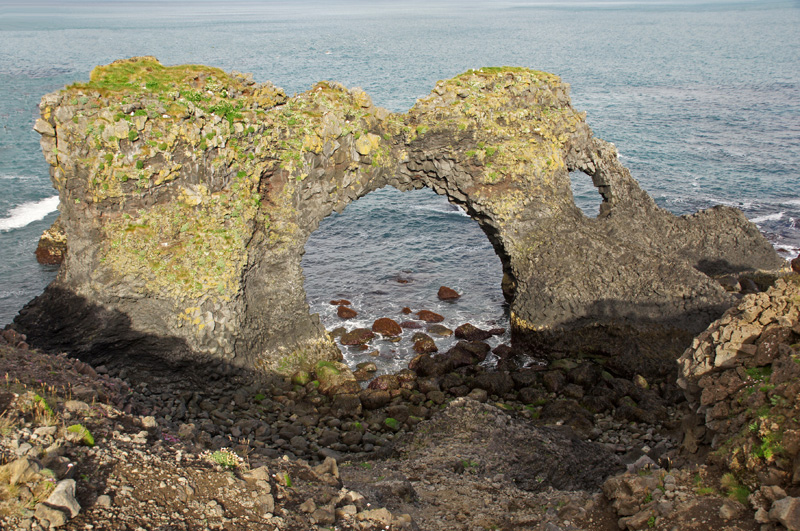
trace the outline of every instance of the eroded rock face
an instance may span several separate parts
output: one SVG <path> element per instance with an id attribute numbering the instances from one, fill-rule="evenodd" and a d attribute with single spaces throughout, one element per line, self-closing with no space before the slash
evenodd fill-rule
<path id="1" fill-rule="evenodd" d="M 736 474 L 737 479 L 753 490 L 760 484 L 778 485 L 795 493 L 800 486 L 800 404 L 797 399 L 800 392 L 800 278 L 796 274 L 777 281 L 767 292 L 748 295 L 700 334 L 679 360 L 680 372 L 679 385 L 683 388 L 694 415 L 684 420 L 684 448 L 695 452 L 699 444 L 705 442 L 711 445 L 711 459 L 723 464 Z"/>
<path id="2" fill-rule="evenodd" d="M 36 127 L 61 201 L 62 220 L 71 249 L 56 281 L 22 311 L 15 323 L 38 345 L 95 357 L 147 356 L 168 361 L 208 357 L 262 370 L 289 371 L 318 359 L 339 357 L 338 349 L 306 304 L 300 262 L 306 240 L 328 214 L 387 184 L 402 190 L 429 187 L 465 209 L 480 225 L 500 256 L 505 276 L 502 288 L 511 301 L 512 340 L 521 348 L 540 348 L 565 331 L 571 339 L 583 337 L 573 330 L 625 328 L 663 338 L 678 330 L 698 333 L 730 304 L 730 296 L 702 272 L 780 267 L 782 261 L 740 212 L 722 207 L 680 219 L 657 207 L 619 162 L 614 145 L 593 137 L 583 115 L 571 107 L 567 85 L 554 75 L 518 68 L 493 68 L 469 72 L 440 83 L 403 116 L 377 108 L 363 91 L 324 81 L 291 99 L 269 83 L 260 85 L 248 77 L 201 66 L 164 67 L 153 58 L 134 58 L 94 69 L 90 81 L 43 97 Z M 572 202 L 569 171 L 580 170 L 590 176 L 604 199 L 598 219 L 587 219 Z"/>
<path id="3" fill-rule="evenodd" d="M 44 231 L 39 240 L 35 254 L 37 261 L 42 264 L 47 265 L 58 265 L 62 263 L 67 251 L 67 246 L 66 237 L 59 218 L 52 225 Z"/>

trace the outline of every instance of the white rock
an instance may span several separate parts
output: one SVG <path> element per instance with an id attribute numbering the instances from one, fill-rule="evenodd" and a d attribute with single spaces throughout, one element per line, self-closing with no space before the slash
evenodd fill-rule
<path id="1" fill-rule="evenodd" d="M 58 482 L 54 490 L 47 499 L 45 503 L 55 508 L 68 512 L 72 518 L 78 515 L 81 509 L 80 505 L 75 497 L 76 482 L 72 479 L 66 479 Z"/>

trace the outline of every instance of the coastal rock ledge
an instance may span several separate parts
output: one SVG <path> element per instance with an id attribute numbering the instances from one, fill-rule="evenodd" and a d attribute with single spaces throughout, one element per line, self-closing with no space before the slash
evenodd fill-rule
<path id="1" fill-rule="evenodd" d="M 547 355 L 547 345 L 581 342 L 610 353 L 620 343 L 639 357 L 678 352 L 734 301 L 709 275 L 782 267 L 782 260 L 738 210 L 721 207 L 678 218 L 658 207 L 621 165 L 614 145 L 594 137 L 581 112 L 570 106 L 569 87 L 553 74 L 511 67 L 475 69 L 440 83 L 404 115 L 377 108 L 363 91 L 324 81 L 291 98 L 270 83 L 256 84 L 250 76 L 197 65 L 165 67 L 152 57 L 138 57 L 95 68 L 89 80 L 43 97 L 36 126 L 60 201 L 61 219 L 70 247 L 56 281 L 21 311 L 14 324 L 36 347 L 68 351 L 87 360 L 168 363 L 211 359 L 261 371 L 287 372 L 320 359 L 341 357 L 336 346 L 306 303 L 301 262 L 306 240 L 324 218 L 370 192 L 388 185 L 404 190 L 428 187 L 460 206 L 480 225 L 503 263 L 505 293 L 510 303 L 512 346 Z M 570 189 L 570 171 L 584 172 L 603 198 L 597 219 L 588 218 L 575 206 Z"/>

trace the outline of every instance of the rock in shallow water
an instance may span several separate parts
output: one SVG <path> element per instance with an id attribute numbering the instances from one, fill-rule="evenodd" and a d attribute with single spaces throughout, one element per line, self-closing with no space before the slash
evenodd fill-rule
<path id="1" fill-rule="evenodd" d="M 372 331 L 386 337 L 395 337 L 402 334 L 402 328 L 397 322 L 389 318 L 379 318 L 372 324 Z"/>
<path id="2" fill-rule="evenodd" d="M 418 318 L 423 321 L 429 323 L 439 323 L 444 321 L 444 317 L 437 313 L 427 310 L 422 310 L 417 313 Z"/>
<path id="3" fill-rule="evenodd" d="M 340 305 L 337 309 L 337 314 L 339 318 L 346 319 L 350 319 L 355 317 L 359 314 L 357 312 L 348 306 Z"/>
<path id="4" fill-rule="evenodd" d="M 341 336 L 341 341 L 342 345 L 362 345 L 367 343 L 372 340 L 375 336 L 371 330 L 364 328 L 358 328 L 346 333 Z"/>
<path id="5" fill-rule="evenodd" d="M 441 286 L 438 291 L 437 296 L 440 300 L 447 301 L 453 301 L 458 299 L 462 296 L 451 288 L 445 286 Z"/>
<path id="6" fill-rule="evenodd" d="M 461 325 L 455 329 L 455 334 L 456 338 L 463 339 L 470 341 L 482 341 L 494 336 L 491 332 L 480 329 L 469 323 Z"/>

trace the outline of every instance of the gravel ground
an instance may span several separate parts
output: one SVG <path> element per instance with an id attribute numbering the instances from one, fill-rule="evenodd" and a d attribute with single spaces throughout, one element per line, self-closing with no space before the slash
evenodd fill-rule
<path id="1" fill-rule="evenodd" d="M 23 338 L 5 332 L 0 347 L 0 464 L 0 529 L 36 530 L 59 526 L 64 529 L 227 529 L 305 530 L 310 529 L 416 529 L 425 530 L 544 529 L 757 529 L 752 510 L 721 495 L 718 473 L 682 460 L 677 450 L 679 407 L 667 406 L 656 422 L 634 422 L 609 413 L 590 414 L 576 423 L 564 394 L 544 391 L 547 404 L 533 408 L 511 399 L 472 391 L 460 398 L 432 389 L 419 401 L 421 382 L 406 394 L 397 389 L 389 402 L 375 409 L 356 407 L 348 397 L 327 398 L 278 378 L 255 382 L 231 368 L 219 367 L 208 373 L 151 373 L 130 369 L 111 376 L 105 367 L 95 368 L 67 357 L 28 350 Z M 627 489 L 606 488 L 610 478 L 657 478 L 657 486 L 632 502 Z M 548 404 L 557 404 L 566 414 L 547 413 Z"/>

